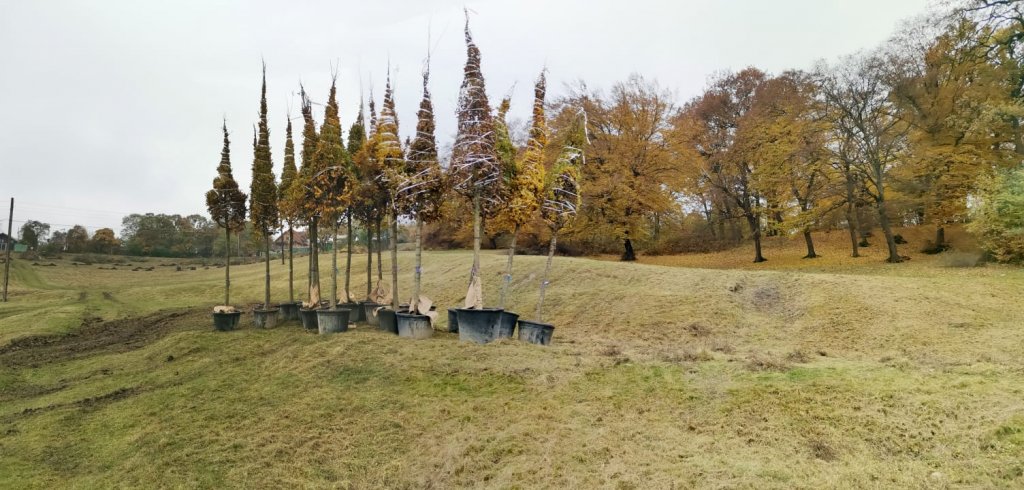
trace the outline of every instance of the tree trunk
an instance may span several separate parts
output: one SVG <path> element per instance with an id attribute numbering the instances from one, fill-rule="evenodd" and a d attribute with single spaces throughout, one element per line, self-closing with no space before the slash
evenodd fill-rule
<path id="1" fill-rule="evenodd" d="M 415 257 L 414 282 L 414 291 L 410 305 L 410 311 L 414 313 L 425 314 L 425 312 L 418 310 L 419 300 L 421 292 L 421 276 L 422 254 L 422 233 L 423 223 L 421 218 L 417 213 L 416 222 L 416 234 Z"/>
<path id="2" fill-rule="evenodd" d="M 226 239 L 225 256 L 226 260 L 225 267 L 225 306 L 230 306 L 230 228 L 226 228 Z"/>
<path id="3" fill-rule="evenodd" d="M 366 275 L 367 279 L 366 286 L 366 298 L 368 301 L 371 297 L 372 291 L 372 275 L 373 253 L 373 237 L 371 224 L 367 220 L 366 227 L 366 236 L 367 262 Z"/>
<path id="4" fill-rule="evenodd" d="M 877 202 L 877 207 L 879 215 L 879 223 L 884 233 L 888 249 L 889 257 L 887 258 L 887 262 L 892 263 L 900 263 L 902 260 L 898 253 L 894 237 L 889 220 L 887 210 L 887 206 L 883 196 Z"/>
<path id="5" fill-rule="evenodd" d="M 383 279 L 382 256 L 382 251 L 383 245 L 381 226 L 383 219 L 377 219 L 376 224 L 377 248 L 376 246 L 377 260 L 378 283 L 381 283 Z"/>
<path id="6" fill-rule="evenodd" d="M 347 303 L 351 302 L 350 293 L 351 272 L 353 248 L 353 235 L 352 214 L 351 209 L 346 209 L 347 227 L 347 243 L 345 281 L 344 291 L 345 295 L 344 302 Z"/>
<path id="7" fill-rule="evenodd" d="M 552 234 L 549 246 L 548 254 L 544 271 L 541 279 L 540 292 L 536 312 L 536 320 L 538 323 L 542 322 L 542 311 L 545 294 L 548 283 L 548 279 L 553 257 L 556 249 L 557 239 L 557 230 L 552 230 Z"/>
<path id="8" fill-rule="evenodd" d="M 288 254 L 289 278 L 289 302 L 294 303 L 294 287 L 293 283 L 294 279 L 294 232 L 291 224 L 289 221 Z"/>
<path id="9" fill-rule="evenodd" d="M 393 211 L 391 217 L 391 235 L 390 239 L 391 245 L 391 273 L 393 286 L 392 287 L 392 307 L 395 312 L 399 311 L 399 303 L 400 305 L 398 282 L 398 234 L 397 211 Z"/>
<path id="10" fill-rule="evenodd" d="M 512 280 L 513 261 L 515 253 L 516 243 L 520 228 L 520 224 L 516 224 L 513 231 L 508 252 L 506 273 L 504 278 L 499 301 L 499 308 L 504 308 L 508 289 Z"/>
<path id="11" fill-rule="evenodd" d="M 271 261 L 270 252 L 271 248 L 269 232 L 265 234 L 265 250 L 266 254 L 265 259 L 265 300 L 263 305 L 263 309 L 266 310 L 270 308 L 270 267 Z"/>
<path id="12" fill-rule="evenodd" d="M 634 249 L 631 240 L 627 235 L 624 239 L 624 251 L 621 257 L 621 261 L 635 261 L 636 257 Z"/>
<path id="13" fill-rule="evenodd" d="M 309 264 L 310 268 L 309 275 L 309 302 L 311 308 L 318 308 L 321 299 L 320 294 L 319 265 L 318 257 L 319 253 L 319 243 L 317 218 L 315 216 L 311 221 L 309 226 L 310 254 Z"/>
<path id="14" fill-rule="evenodd" d="M 809 259 L 818 258 L 819 256 L 815 253 L 814 245 L 810 230 L 805 229 L 803 233 L 807 249 L 807 255 L 802 258 Z"/>
<path id="15" fill-rule="evenodd" d="M 747 217 L 748 224 L 751 230 L 755 248 L 755 256 L 754 263 L 760 263 L 766 261 L 762 253 L 762 245 L 761 240 L 762 236 L 761 231 L 760 220 L 758 216 L 752 214 L 748 214 Z"/>
<path id="16" fill-rule="evenodd" d="M 945 231 L 943 226 L 939 225 L 936 230 L 935 247 L 936 251 L 942 251 L 946 249 Z"/>
<path id="17" fill-rule="evenodd" d="M 338 273 L 337 260 L 337 239 L 338 229 L 337 222 L 335 221 L 333 230 L 332 243 L 332 264 L 331 287 L 330 308 L 333 310 L 337 308 L 337 282 Z"/>
<path id="18" fill-rule="evenodd" d="M 480 260 L 481 238 L 481 197 L 478 190 L 473 197 L 473 230 L 474 234 L 473 243 L 473 262 L 470 279 L 470 284 L 480 277 Z M 481 308 L 483 303 L 481 299 Z"/>

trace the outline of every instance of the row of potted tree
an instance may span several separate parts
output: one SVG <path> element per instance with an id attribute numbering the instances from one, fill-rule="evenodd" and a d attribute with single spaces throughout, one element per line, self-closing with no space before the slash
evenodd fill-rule
<path id="1" fill-rule="evenodd" d="M 350 321 L 364 320 L 405 337 L 420 338 L 431 336 L 436 315 L 431 300 L 422 294 L 421 285 L 423 225 L 440 217 L 440 208 L 450 189 L 471 204 L 473 224 L 473 260 L 464 307 L 449 310 L 449 330 L 459 332 L 460 339 L 483 343 L 512 335 L 518 322 L 520 339 L 538 343 L 549 343 L 554 326 L 542 322 L 543 300 L 559 231 L 575 217 L 580 198 L 578 184 L 586 140 L 586 120 L 581 113 L 567 132 L 556 160 L 547 169 L 544 162 L 549 136 L 544 108 L 546 83 L 543 71 L 536 82 L 529 140 L 521 155 L 513 146 L 505 119 L 510 100 L 503 100 L 494 116 L 488 102 L 479 54 L 466 22 L 467 60 L 458 102 L 458 131 L 447 170 L 440 166 L 434 132 L 435 123 L 429 87 L 429 55 L 423 74 L 423 94 L 418 113 L 415 137 L 402 145 L 389 75 L 379 118 L 371 95 L 369 133 L 364 126 L 363 109 L 349 131 L 347 148 L 343 143 L 333 78 L 323 120 L 318 132 L 309 97 L 301 87 L 303 128 L 302 167 L 296 168 L 290 116 L 287 128 L 284 165 L 280 184 L 275 184 L 271 161 L 266 109 L 266 80 L 264 68 L 259 121 L 254 136 L 253 184 L 248 195 L 250 219 L 265 242 L 265 301 L 253 310 L 256 327 L 272 328 L 278 318 L 301 320 L 304 326 L 326 333 L 345 331 Z M 503 310 L 512 278 L 516 239 L 520 228 L 539 215 L 551 229 L 551 238 L 534 321 L 519 320 L 517 314 Z M 498 307 L 485 309 L 480 266 L 481 229 L 484 217 L 509 226 L 513 233 Z M 225 121 L 222 156 L 213 188 L 206 194 L 209 213 L 228 236 L 246 223 L 246 197 L 232 177 L 228 134 Z M 270 239 L 283 220 L 288 228 L 289 301 L 273 307 L 270 300 Z M 397 241 L 399 220 L 406 217 L 415 223 L 416 246 L 413 290 L 407 305 L 400 304 L 398 290 Z M 357 302 L 350 289 L 354 220 L 360 221 L 367 230 L 367 289 L 365 301 Z M 306 225 L 310 244 L 307 302 L 294 301 L 294 226 Z M 321 227 L 328 227 L 333 233 L 331 291 L 326 301 L 321 298 L 317 244 Z M 230 306 L 230 256 L 226 256 L 225 305 L 215 308 L 214 319 L 217 329 L 233 329 L 241 313 Z M 341 225 L 347 226 L 345 280 L 339 303 L 337 236 Z M 390 230 L 391 289 L 384 284 L 381 258 L 382 224 Z M 377 282 L 372 282 L 374 230 L 377 238 Z"/>

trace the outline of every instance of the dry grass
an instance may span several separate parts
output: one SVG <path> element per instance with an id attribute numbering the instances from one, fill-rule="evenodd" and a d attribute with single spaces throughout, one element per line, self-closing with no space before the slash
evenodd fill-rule
<path id="1" fill-rule="evenodd" d="M 1008 267 L 946 268 L 924 260 L 889 267 L 871 257 L 855 271 L 813 260 L 810 273 L 794 270 L 770 254 L 772 270 L 712 270 L 558 258 L 546 302 L 556 344 L 544 348 L 507 341 L 485 346 L 463 344 L 447 333 L 425 341 L 408 341 L 363 328 L 323 339 L 290 324 L 271 331 L 212 332 L 206 312 L 220 298 L 222 269 L 175 272 L 173 267 L 157 267 L 151 272 L 16 265 L 14 302 L 0 306 L 0 346 L 25 335 L 74 331 L 85 315 L 112 318 L 170 308 L 191 309 L 141 345 L 98 349 L 76 357 L 55 356 L 32 366 L 8 362 L 13 358 L 0 351 L 0 487 L 232 487 L 417 488 L 478 487 L 661 488 L 705 486 L 737 488 L 846 487 L 1012 487 L 1024 485 L 1024 305 L 1021 301 L 1024 271 Z M 468 271 L 468 252 L 427 252 L 424 270 L 426 292 L 446 308 L 461 299 Z M 518 257 L 510 309 L 532 312 L 543 257 Z M 233 267 L 238 304 L 259 301 L 262 265 Z M 497 253 L 484 256 L 485 291 L 495 297 L 504 257 Z M 285 269 L 274 263 L 275 295 L 283 299 Z M 406 271 L 412 256 L 402 253 L 399 261 Z"/>

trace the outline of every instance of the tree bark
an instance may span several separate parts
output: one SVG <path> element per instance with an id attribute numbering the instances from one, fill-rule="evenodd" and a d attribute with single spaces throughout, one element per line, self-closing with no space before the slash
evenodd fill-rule
<path id="1" fill-rule="evenodd" d="M 851 256 L 855 258 L 860 257 L 859 252 L 859 241 L 858 237 L 859 231 L 859 222 L 855 206 L 853 191 L 854 184 L 851 175 L 849 175 L 849 168 L 847 168 L 846 187 L 846 195 L 847 203 L 846 216 L 850 235 L 852 252 Z"/>
<path id="2" fill-rule="evenodd" d="M 636 257 L 634 249 L 631 240 L 627 231 L 625 235 L 624 242 L 624 252 L 621 258 L 621 261 L 635 261 Z"/>
<path id="3" fill-rule="evenodd" d="M 538 323 L 542 322 L 542 311 L 545 294 L 548 283 L 548 279 L 553 257 L 556 249 L 557 239 L 557 230 L 552 230 L 552 234 L 549 246 L 548 254 L 544 271 L 541 279 L 540 292 L 536 312 L 536 320 Z"/>
<path id="4" fill-rule="evenodd" d="M 883 196 L 877 202 L 877 208 L 879 215 L 879 222 L 885 237 L 888 249 L 889 256 L 886 262 L 893 263 L 900 263 L 902 260 L 898 253 L 897 248 L 887 212 L 887 205 Z"/>
<path id="5" fill-rule="evenodd" d="M 347 227 L 347 243 L 345 281 L 345 286 L 344 291 L 345 295 L 344 302 L 347 303 L 351 302 L 350 295 L 351 270 L 352 262 L 353 235 L 352 214 L 351 209 L 346 209 Z"/>
<path id="6" fill-rule="evenodd" d="M 309 264 L 310 268 L 309 275 L 309 302 L 311 308 L 318 308 L 321 299 L 320 294 L 319 265 L 318 257 L 319 253 L 318 222 L 315 216 L 310 222 L 309 228 L 310 250 L 310 255 Z"/>
<path id="7" fill-rule="evenodd" d="M 332 264 L 331 287 L 330 308 L 333 310 L 337 308 L 337 282 L 338 273 L 337 260 L 337 239 L 338 229 L 337 222 L 335 221 L 332 238 Z"/>
<path id="8" fill-rule="evenodd" d="M 376 249 L 377 257 L 377 261 L 378 283 L 382 282 L 383 279 L 382 256 L 383 241 L 382 236 L 381 226 L 383 219 L 380 218 L 376 220 L 376 225 L 377 245 Z"/>
<path id="9" fill-rule="evenodd" d="M 807 249 L 807 255 L 802 258 L 809 259 L 818 258 L 819 256 L 815 253 L 814 245 L 810 230 L 805 229 L 803 233 Z"/>
<path id="10" fill-rule="evenodd" d="M 942 251 L 946 249 L 945 230 L 943 226 L 939 225 L 936 230 L 935 247 L 936 251 Z"/>
<path id="11" fill-rule="evenodd" d="M 289 302 L 294 303 L 294 260 L 294 230 L 289 222 L 288 255 L 289 277 Z"/>
<path id="12" fill-rule="evenodd" d="M 393 210 L 391 216 L 391 235 L 390 239 L 391 245 L 391 273 L 393 286 L 392 287 L 392 307 L 395 312 L 399 311 L 400 299 L 399 299 L 398 276 L 398 234 L 397 211 Z"/>
<path id="13" fill-rule="evenodd" d="M 506 272 L 504 278 L 499 301 L 499 308 L 504 308 L 507 294 L 512 279 L 513 261 L 515 253 L 517 239 L 520 229 L 520 225 L 516 224 L 513 231 L 508 252 Z"/>
<path id="14" fill-rule="evenodd" d="M 230 228 L 226 228 L 226 237 L 225 256 L 226 260 L 225 267 L 225 306 L 230 306 Z"/>
<path id="15" fill-rule="evenodd" d="M 266 310 L 270 308 L 270 262 L 271 264 L 270 252 L 271 248 L 269 232 L 265 234 L 265 250 L 266 254 L 265 259 L 265 300 L 263 305 L 263 309 Z"/>
<path id="16" fill-rule="evenodd" d="M 419 300 L 421 292 L 421 276 L 422 254 L 422 234 L 423 222 L 419 215 L 416 216 L 416 233 L 414 281 L 414 291 L 410 307 L 410 311 L 414 313 L 425 314 L 426 312 L 419 311 Z"/>
<path id="17" fill-rule="evenodd" d="M 473 197 L 473 230 L 474 234 L 473 243 L 473 263 L 471 271 L 470 284 L 476 279 L 480 277 L 480 260 L 481 238 L 481 197 L 478 190 Z M 482 307 L 483 301 L 480 302 Z"/>
<path id="18" fill-rule="evenodd" d="M 751 230 L 755 248 L 755 254 L 754 263 L 760 263 L 766 261 L 762 253 L 761 231 L 760 220 L 756 215 L 748 214 L 747 216 L 748 224 Z"/>
<path id="19" fill-rule="evenodd" d="M 366 298 L 368 301 L 371 297 L 372 291 L 372 275 L 373 253 L 373 236 L 371 223 L 367 222 L 366 224 L 366 238 L 367 262 L 366 275 L 367 279 L 366 286 Z"/>

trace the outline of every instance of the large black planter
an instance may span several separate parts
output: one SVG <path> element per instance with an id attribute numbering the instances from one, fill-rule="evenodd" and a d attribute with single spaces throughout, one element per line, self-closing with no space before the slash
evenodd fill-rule
<path id="1" fill-rule="evenodd" d="M 519 340 L 534 344 L 546 345 L 550 344 L 554 328 L 551 324 L 542 323 L 525 320 L 518 320 L 519 331 L 518 336 Z"/>
<path id="2" fill-rule="evenodd" d="M 397 323 L 396 312 L 388 308 L 383 308 L 378 311 L 378 318 L 379 322 L 378 327 L 381 330 L 389 332 L 397 335 L 399 333 Z"/>
<path id="3" fill-rule="evenodd" d="M 317 311 L 318 330 L 321 335 L 325 334 L 345 332 L 348 328 L 350 309 L 338 308 L 340 309 L 322 309 Z"/>
<path id="4" fill-rule="evenodd" d="M 373 302 L 368 302 L 370 301 L 362 303 L 364 312 L 365 320 L 369 325 L 374 326 L 379 326 L 379 317 L 373 312 L 379 307 L 384 306 Z"/>
<path id="5" fill-rule="evenodd" d="M 287 302 L 279 304 L 279 312 L 278 319 L 283 322 L 292 321 L 299 321 L 299 308 L 301 307 L 301 303 L 297 302 Z"/>
<path id="6" fill-rule="evenodd" d="M 279 310 L 278 308 L 262 309 L 253 310 L 253 323 L 256 328 L 260 328 L 267 329 L 276 327 Z"/>
<path id="7" fill-rule="evenodd" d="M 349 319 L 350 323 L 360 323 L 366 321 L 365 312 L 361 302 L 357 303 L 346 303 L 339 306 L 350 310 Z"/>
<path id="8" fill-rule="evenodd" d="M 506 310 L 502 311 L 502 312 L 498 327 L 496 334 L 496 338 L 512 338 L 519 315 Z"/>
<path id="9" fill-rule="evenodd" d="M 456 333 L 459 331 L 458 316 L 458 310 L 454 308 L 448 308 L 448 332 L 452 333 Z"/>
<path id="10" fill-rule="evenodd" d="M 458 319 L 459 337 L 461 341 L 469 341 L 483 344 L 495 340 L 501 319 L 502 309 L 495 309 L 458 309 Z"/>
<path id="11" fill-rule="evenodd" d="M 318 328 L 317 309 L 311 308 L 300 308 L 299 313 L 301 322 L 304 328 L 310 330 L 317 330 Z"/>
<path id="12" fill-rule="evenodd" d="M 425 339 L 431 337 L 433 333 L 433 329 L 430 323 L 430 319 L 428 316 L 402 312 L 396 313 L 397 332 L 400 337 L 419 339 Z"/>
<path id="13" fill-rule="evenodd" d="M 215 312 L 213 315 L 214 326 L 217 331 L 232 331 L 237 325 L 241 316 L 241 312 Z"/>

